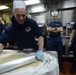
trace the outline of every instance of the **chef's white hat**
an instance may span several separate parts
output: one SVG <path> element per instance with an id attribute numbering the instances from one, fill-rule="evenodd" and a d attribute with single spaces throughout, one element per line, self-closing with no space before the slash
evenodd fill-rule
<path id="1" fill-rule="evenodd" d="M 54 11 L 50 14 L 53 16 L 58 16 L 58 11 Z"/>
<path id="2" fill-rule="evenodd" d="M 23 0 L 14 0 L 13 3 L 13 9 L 19 8 L 23 8 L 26 9 L 26 5 Z"/>

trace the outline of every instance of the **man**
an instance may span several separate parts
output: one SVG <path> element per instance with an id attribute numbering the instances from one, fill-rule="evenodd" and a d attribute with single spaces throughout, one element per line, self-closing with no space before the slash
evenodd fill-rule
<path id="1" fill-rule="evenodd" d="M 52 17 L 52 22 L 48 24 L 50 25 L 47 27 L 47 31 L 49 32 L 48 47 L 49 50 L 52 51 L 57 51 L 58 53 L 59 67 L 59 68 L 62 73 L 66 73 L 65 72 L 62 66 L 62 58 L 63 48 L 62 39 L 60 33 L 61 32 L 63 31 L 63 27 L 61 22 L 58 21 L 58 12 L 56 11 L 54 11 L 51 13 Z"/>
<path id="2" fill-rule="evenodd" d="M 0 24 L 0 36 L 1 36 L 5 29 L 4 25 L 1 23 Z M 9 43 L 7 43 L 5 47 L 6 48 L 10 47 L 9 46 Z"/>
<path id="3" fill-rule="evenodd" d="M 1 53 L 4 47 L 4 45 L 7 45 L 5 44 L 11 40 L 14 41 L 17 46 L 19 50 L 28 49 L 26 48 L 31 48 L 35 50 L 39 50 L 38 51 L 36 55 L 36 56 L 39 60 L 43 60 L 44 55 L 43 54 L 43 48 L 44 40 L 41 32 L 40 29 L 35 21 L 31 19 L 26 16 L 26 6 L 24 2 L 19 0 L 20 1 L 15 0 L 17 1 L 13 1 L 13 15 L 14 15 L 11 20 L 12 22 L 10 25 L 6 27 L 5 31 L 2 35 L 0 39 L 0 53 Z M 38 39 L 38 46 L 35 40 L 36 36 Z"/>
<path id="4" fill-rule="evenodd" d="M 76 71 L 76 21 L 73 26 L 72 31 L 70 37 L 69 44 L 68 42 L 69 49 L 71 47 L 73 51 L 74 57 L 73 61 L 74 60 L 72 67 L 70 71 L 70 73 L 75 73 Z"/>
<path id="5" fill-rule="evenodd" d="M 0 37 L 2 33 L 5 29 L 5 28 L 1 22 L 0 25 Z"/>

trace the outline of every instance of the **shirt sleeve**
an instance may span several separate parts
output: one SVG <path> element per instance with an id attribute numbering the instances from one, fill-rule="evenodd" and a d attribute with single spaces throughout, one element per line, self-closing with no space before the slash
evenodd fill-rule
<path id="1" fill-rule="evenodd" d="M 60 21 L 60 27 L 63 27 L 63 25 Z"/>
<path id="2" fill-rule="evenodd" d="M 35 35 L 38 39 L 39 36 L 43 36 L 42 32 L 40 28 L 36 22 L 34 22 L 33 25 L 33 29 L 34 37 Z"/>
<path id="3" fill-rule="evenodd" d="M 76 22 L 75 22 L 72 29 L 76 30 Z"/>
<path id="4" fill-rule="evenodd" d="M 3 31 L 4 29 L 5 31 L 5 28 L 3 24 L 1 23 L 0 23 Z"/>
<path id="5" fill-rule="evenodd" d="M 1 23 L 0 22 L 1 31 L 4 30 L 5 30 L 5 28 L 3 24 Z"/>
<path id="6" fill-rule="evenodd" d="M 4 31 L 0 37 L 0 43 L 3 43 L 1 44 L 6 45 L 10 40 L 10 39 L 6 32 Z"/>
<path id="7" fill-rule="evenodd" d="M 50 24 L 49 22 L 48 27 L 50 26 L 51 28 L 51 22 Z"/>

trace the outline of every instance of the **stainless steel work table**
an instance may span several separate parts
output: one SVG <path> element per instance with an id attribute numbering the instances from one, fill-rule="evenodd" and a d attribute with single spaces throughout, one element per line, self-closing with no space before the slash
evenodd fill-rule
<path id="1" fill-rule="evenodd" d="M 0 56 L 0 75 L 59 75 L 59 69 L 57 57 L 58 57 L 57 54 L 57 52 L 53 51 L 44 51 L 44 60 L 43 61 L 39 61 L 35 59 L 35 54 L 37 53 L 33 53 L 27 54 L 23 52 L 19 52 L 16 50 L 3 50 L 2 54 Z"/>

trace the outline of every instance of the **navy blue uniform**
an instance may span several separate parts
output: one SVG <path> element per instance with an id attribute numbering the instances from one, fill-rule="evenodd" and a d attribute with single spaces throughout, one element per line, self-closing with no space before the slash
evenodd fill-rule
<path id="1" fill-rule="evenodd" d="M 57 51 L 58 53 L 59 65 L 60 69 L 62 66 L 62 54 L 63 48 L 62 39 L 60 33 L 61 32 L 49 32 L 50 34 L 49 33 L 48 45 L 48 49 L 51 51 Z M 55 28 L 62 27 L 62 23 L 60 22 L 51 22 L 49 25 L 50 27 Z"/>
<path id="2" fill-rule="evenodd" d="M 34 20 L 30 19 L 27 17 L 26 18 L 25 23 L 23 25 L 19 24 L 18 23 L 15 19 L 14 15 L 12 18 L 12 24 L 6 27 L 5 31 L 2 35 L 0 39 L 0 42 L 4 44 L 4 45 L 8 42 L 12 40 L 14 41 L 18 48 L 20 50 L 28 48 L 34 48 L 32 49 L 37 50 L 38 46 L 37 47 L 37 42 L 35 40 L 36 36 L 38 38 L 40 36 L 42 36 L 42 33 L 36 22 Z"/>
<path id="3" fill-rule="evenodd" d="M 5 30 L 5 28 L 1 22 L 0 25 L 0 37 L 1 35 L 3 30 Z"/>
<path id="4" fill-rule="evenodd" d="M 74 62 L 76 66 L 76 33 L 75 33 L 72 43 L 72 48 L 74 55 Z M 73 30 L 75 30 L 76 32 L 76 21 L 73 26 Z"/>

